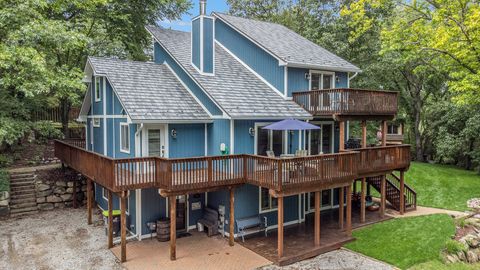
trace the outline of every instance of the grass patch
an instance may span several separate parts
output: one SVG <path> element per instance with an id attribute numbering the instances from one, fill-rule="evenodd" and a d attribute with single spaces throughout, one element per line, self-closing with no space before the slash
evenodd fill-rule
<path id="1" fill-rule="evenodd" d="M 440 252 L 445 246 L 446 241 L 450 239 L 455 233 L 455 225 L 454 221 L 450 216 L 443 214 L 395 219 L 391 220 L 354 231 L 353 235 L 357 240 L 346 245 L 347 248 L 366 255 L 386 262 L 396 266 L 402 269 L 406 269 L 418 264 L 430 261 L 440 260 Z"/>
<path id="2" fill-rule="evenodd" d="M 417 201 L 418 205 L 461 211 L 468 210 L 466 203 L 469 199 L 480 196 L 477 191 L 480 189 L 480 176 L 475 172 L 461 169 L 457 167 L 445 165 L 412 162 L 410 168 L 406 174 L 406 182 L 416 190 L 417 194 Z"/>
<path id="3" fill-rule="evenodd" d="M 0 169 L 0 192 L 3 191 L 8 191 L 10 190 L 9 179 L 9 175 L 7 171 Z"/>

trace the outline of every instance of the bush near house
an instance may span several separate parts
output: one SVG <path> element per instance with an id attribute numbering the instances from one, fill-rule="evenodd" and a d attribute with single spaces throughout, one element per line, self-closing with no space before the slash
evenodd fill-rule
<path id="1" fill-rule="evenodd" d="M 5 191 L 9 191 L 10 189 L 9 181 L 9 177 L 8 172 L 2 169 L 0 169 L 0 192 Z"/>

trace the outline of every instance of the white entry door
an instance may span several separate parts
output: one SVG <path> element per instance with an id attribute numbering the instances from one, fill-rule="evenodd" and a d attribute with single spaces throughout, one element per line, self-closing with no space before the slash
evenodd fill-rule
<path id="1" fill-rule="evenodd" d="M 166 142 L 165 127 L 163 126 L 158 126 L 154 127 L 148 127 L 144 135 L 143 144 L 143 156 L 148 157 L 146 156 L 168 157 L 166 146 Z"/>

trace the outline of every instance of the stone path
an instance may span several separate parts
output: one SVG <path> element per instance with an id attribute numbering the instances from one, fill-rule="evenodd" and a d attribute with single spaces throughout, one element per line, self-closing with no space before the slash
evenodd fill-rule
<path id="1" fill-rule="evenodd" d="M 383 262 L 378 261 L 369 257 L 362 255 L 346 249 L 341 249 L 320 255 L 314 258 L 295 263 L 287 266 L 281 267 L 270 265 L 259 268 L 257 270 L 304 270 L 317 269 L 340 270 L 393 270 L 395 268 Z"/>
<path id="2" fill-rule="evenodd" d="M 387 209 L 386 212 L 387 214 L 392 216 L 396 218 L 408 217 L 419 216 L 435 214 L 447 214 L 454 217 L 459 217 L 468 215 L 468 213 L 464 212 L 451 210 L 435 208 L 429 207 L 417 206 L 417 210 L 413 211 L 409 211 L 404 214 L 405 215 L 400 215 L 398 211 L 391 209 Z"/>

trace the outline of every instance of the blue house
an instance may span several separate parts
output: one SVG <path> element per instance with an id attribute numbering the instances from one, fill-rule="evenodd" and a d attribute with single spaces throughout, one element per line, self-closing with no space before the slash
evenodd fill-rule
<path id="1" fill-rule="evenodd" d="M 85 69 L 85 81 L 88 87 L 79 118 L 86 126 L 86 150 L 116 160 L 146 157 L 159 157 L 167 159 L 237 155 L 271 156 L 282 157 L 298 154 L 303 149 L 312 157 L 342 152 L 349 136 L 348 121 L 371 119 L 386 121 L 396 114 L 396 95 L 394 95 L 394 109 L 374 107 L 388 99 L 388 93 L 369 102 L 367 109 L 363 91 L 349 89 L 350 82 L 361 70 L 356 66 L 281 25 L 214 12 L 210 15 L 200 14 L 192 19 L 192 32 L 184 32 L 153 26 L 145 27 L 153 38 L 153 62 L 139 62 L 109 58 L 89 57 Z M 195 230 L 207 207 L 220 212 L 220 232 L 229 235 L 230 197 L 228 189 L 207 190 L 187 193 L 175 195 L 176 209 L 176 231 Z M 159 187 L 130 189 L 127 195 L 127 230 L 139 240 L 150 237 L 152 232 L 147 224 L 169 216 L 169 200 L 163 196 Z M 315 212 L 315 194 L 320 194 L 321 211 L 337 210 L 345 201 L 343 186 L 331 185 L 324 189 L 303 190 L 282 196 L 283 226 L 303 223 L 309 214 Z M 269 231 L 278 227 L 278 200 L 269 188 L 247 183 L 235 187 L 235 220 L 255 217 L 266 218 Z M 307 121 L 321 128 L 313 131 L 272 131 L 261 128 L 271 123 L 292 118 Z M 95 201 L 100 209 L 107 209 L 108 189 L 95 179 Z M 112 201 L 114 209 L 120 208 L 119 197 L 114 195 Z M 383 175 L 395 168 L 379 171 L 378 175 Z M 240 228 L 234 227 L 235 235 Z"/>

